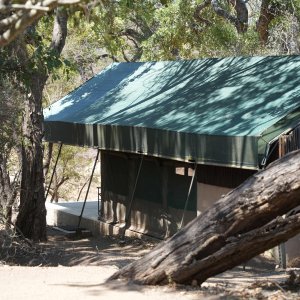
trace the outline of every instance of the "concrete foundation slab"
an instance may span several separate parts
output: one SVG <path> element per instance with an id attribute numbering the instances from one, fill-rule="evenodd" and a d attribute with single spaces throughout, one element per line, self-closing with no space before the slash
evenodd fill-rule
<path id="1" fill-rule="evenodd" d="M 134 231 L 129 229 L 125 229 L 124 224 L 109 224 L 98 219 L 98 201 L 87 201 L 84 209 L 80 227 L 85 228 L 91 231 L 94 236 L 101 235 L 122 235 L 141 238 L 146 235 L 147 237 L 147 233 L 142 233 Z M 47 216 L 47 225 L 54 226 L 72 226 L 76 227 L 79 221 L 79 217 L 83 206 L 83 202 L 70 202 L 52 203 L 46 202 Z"/>

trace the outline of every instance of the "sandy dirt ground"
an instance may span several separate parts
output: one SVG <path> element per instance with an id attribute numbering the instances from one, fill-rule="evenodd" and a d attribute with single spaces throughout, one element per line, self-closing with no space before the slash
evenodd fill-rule
<path id="1" fill-rule="evenodd" d="M 132 284 L 126 284 L 123 282 L 115 282 L 105 283 L 105 280 L 118 269 L 114 266 L 100 266 L 52 267 L 12 267 L 0 267 L 1 299 L 74 299 L 120 299 L 124 300 L 143 299 L 186 299 L 184 291 L 180 292 L 172 290 L 172 288 L 163 288 L 143 287 Z"/>
<path id="2" fill-rule="evenodd" d="M 256 280 L 250 278 L 246 279 L 242 278 L 236 273 L 228 273 L 227 281 L 220 278 L 215 278 L 206 283 L 202 288 L 196 287 L 178 286 L 156 287 L 147 287 L 119 281 L 106 282 L 107 278 L 117 270 L 117 266 L 104 266 L 44 267 L 4 266 L 0 268 L 0 281 L 1 299 L 50 299 L 120 299 L 124 300 L 145 299 L 175 300 L 184 299 L 299 299 L 300 295 L 293 293 L 283 291 L 276 286 L 272 286 L 272 282 L 277 282 L 283 279 L 283 275 L 271 276 L 267 278 L 261 277 Z M 257 283 L 265 281 L 270 285 L 261 286 Z M 268 290 L 268 286 L 273 288 Z"/>
<path id="3" fill-rule="evenodd" d="M 81 299 L 131 299 L 157 299 L 161 300 L 170 299 L 174 300 L 179 299 L 300 299 L 299 285 L 290 287 L 286 283 L 290 275 L 283 271 L 274 271 L 273 262 L 261 258 L 257 258 L 247 263 L 245 271 L 241 266 L 210 279 L 201 286 L 186 286 L 176 285 L 148 287 L 122 281 L 113 281 L 107 282 L 107 280 L 115 271 L 148 252 L 155 246 L 156 242 L 148 240 L 140 240 L 127 238 L 123 240 L 116 237 L 88 238 L 75 239 L 49 228 L 49 242 L 38 245 L 34 248 L 10 242 L 2 243 L 0 262 L 0 299 Z"/>

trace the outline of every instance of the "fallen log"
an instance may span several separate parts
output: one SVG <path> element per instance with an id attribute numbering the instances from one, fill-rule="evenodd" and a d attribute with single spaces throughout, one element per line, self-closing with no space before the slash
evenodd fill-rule
<path id="1" fill-rule="evenodd" d="M 300 213 L 289 213 L 292 209 L 300 205 L 300 151 L 296 151 L 271 164 L 268 168 L 257 173 L 242 184 L 219 200 L 214 205 L 188 224 L 169 239 L 161 243 L 149 253 L 142 258 L 124 267 L 113 275 L 109 280 L 121 278 L 133 281 L 137 283 L 153 285 L 158 284 L 167 284 L 171 282 L 188 284 L 196 280 L 199 285 L 210 277 L 232 268 L 269 249 L 287 240 L 300 232 Z"/>

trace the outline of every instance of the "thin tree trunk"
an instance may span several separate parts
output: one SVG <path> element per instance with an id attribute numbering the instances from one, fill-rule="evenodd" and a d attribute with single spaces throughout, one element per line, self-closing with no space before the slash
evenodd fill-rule
<path id="1" fill-rule="evenodd" d="M 44 170 L 44 176 L 46 177 L 48 175 L 50 164 L 52 158 L 53 150 L 53 143 L 50 142 L 46 145 L 48 146 L 46 159 L 45 160 L 43 168 Z"/>
<path id="2" fill-rule="evenodd" d="M 285 241 L 300 232 L 300 213 L 290 214 L 283 218 L 282 216 L 300 204 L 300 150 L 287 155 L 264 170 L 254 175 L 237 188 L 222 198 L 209 209 L 199 216 L 168 240 L 160 244 L 143 258 L 125 267 L 113 275 L 111 279 L 123 278 L 133 280 L 142 284 L 166 284 L 170 282 L 183 283 L 190 283 L 196 279 L 199 285 L 208 278 L 240 264 L 261 253 Z"/>
<path id="3" fill-rule="evenodd" d="M 59 199 L 59 189 L 65 182 L 69 180 L 69 178 L 68 176 L 66 177 L 63 176 L 59 182 L 57 174 L 55 171 L 54 181 L 54 185 L 52 189 L 52 196 L 50 200 L 51 204 L 53 202 L 58 203 Z"/>
<path id="4" fill-rule="evenodd" d="M 276 8 L 276 3 L 272 3 L 272 1 L 270 0 L 262 0 L 262 1 L 259 18 L 256 24 L 256 29 L 258 33 L 261 45 L 266 45 L 269 37 L 269 26 L 273 19 L 277 16 L 279 12 Z"/>
<path id="5" fill-rule="evenodd" d="M 230 2 L 235 9 L 236 13 L 237 20 L 235 25 L 238 32 L 239 33 L 243 33 L 247 32 L 248 26 L 248 11 L 247 6 L 244 0 L 230 0 Z"/>
<path id="6" fill-rule="evenodd" d="M 13 207 L 14 203 L 15 204 L 19 190 L 19 185 L 21 169 L 15 175 L 13 182 L 10 181 L 9 184 L 10 191 L 9 196 L 7 200 L 5 212 L 6 228 L 10 228 L 12 223 Z"/>
<path id="7" fill-rule="evenodd" d="M 10 227 L 10 226 L 12 219 L 12 209 L 13 205 L 15 202 L 17 195 L 19 184 L 19 178 L 20 172 L 17 173 L 14 178 L 13 181 L 11 181 L 8 170 L 7 165 L 7 156 L 2 153 L 0 153 L 0 212 L 4 219 L 6 227 Z"/>
<path id="8" fill-rule="evenodd" d="M 7 170 L 7 165 L 6 156 L 1 153 L 0 154 L 0 205 L 1 211 L 0 209 L 1 214 L 4 218 L 4 221 L 7 227 L 8 222 L 11 221 L 11 214 L 8 205 L 11 201 L 13 194 L 13 190 L 12 192 L 10 181 L 9 174 Z"/>

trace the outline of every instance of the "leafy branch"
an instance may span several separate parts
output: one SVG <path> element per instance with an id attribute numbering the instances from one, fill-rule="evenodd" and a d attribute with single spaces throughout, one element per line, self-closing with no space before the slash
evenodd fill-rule
<path id="1" fill-rule="evenodd" d="M 12 41 L 29 26 L 35 22 L 39 19 L 46 13 L 51 11 L 57 7 L 63 5 L 70 5 L 79 4 L 83 1 L 79 0 L 46 0 L 36 1 L 32 0 L 22 1 L 23 0 L 18 1 L 0 0 L 0 48 L 8 44 Z"/>

